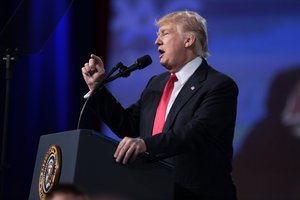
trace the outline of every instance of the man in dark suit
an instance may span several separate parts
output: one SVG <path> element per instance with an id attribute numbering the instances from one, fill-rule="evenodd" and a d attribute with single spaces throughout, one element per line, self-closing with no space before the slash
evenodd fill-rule
<path id="1" fill-rule="evenodd" d="M 209 66 L 204 58 L 208 55 L 206 21 L 198 14 L 191 11 L 178 11 L 162 17 L 157 23 L 159 28 L 155 43 L 158 47 L 158 51 L 160 55 L 160 63 L 169 71 L 151 78 L 138 101 L 127 109 L 123 108 L 106 88 L 101 88 L 92 99 L 91 105 L 101 118 L 122 140 L 119 144 L 114 155 L 116 161 L 125 164 L 140 154 L 147 153 L 151 159 L 156 160 L 171 158 L 175 166 L 175 199 L 236 199 L 235 189 L 231 177 L 232 143 L 235 123 L 238 88 L 232 79 Z M 105 74 L 104 65 L 99 57 L 91 54 L 91 58 L 82 69 L 83 76 L 90 90 L 94 89 L 95 85 Z"/>

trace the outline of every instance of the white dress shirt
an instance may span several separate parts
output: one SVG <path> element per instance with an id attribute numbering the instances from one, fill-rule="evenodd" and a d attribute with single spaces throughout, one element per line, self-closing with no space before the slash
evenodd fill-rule
<path id="1" fill-rule="evenodd" d="M 174 88 L 171 95 L 167 108 L 166 113 L 166 119 L 169 112 L 177 96 L 184 85 L 187 81 L 198 68 L 201 64 L 202 63 L 202 59 L 201 57 L 197 57 L 185 65 L 177 72 L 175 74 L 178 80 L 174 83 Z"/>

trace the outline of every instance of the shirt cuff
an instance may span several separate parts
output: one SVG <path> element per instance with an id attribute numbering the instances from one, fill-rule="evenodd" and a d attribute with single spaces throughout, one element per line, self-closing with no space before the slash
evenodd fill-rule
<path id="1" fill-rule="evenodd" d="M 88 96 L 90 96 L 92 91 L 90 91 L 84 95 L 83 98 L 86 99 L 90 97 Z"/>

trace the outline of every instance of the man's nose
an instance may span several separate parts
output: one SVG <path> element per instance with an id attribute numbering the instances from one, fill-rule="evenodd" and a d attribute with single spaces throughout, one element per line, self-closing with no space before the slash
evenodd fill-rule
<path id="1" fill-rule="evenodd" d="M 162 43 L 162 42 L 159 36 L 158 36 L 155 41 L 155 45 L 161 45 Z"/>

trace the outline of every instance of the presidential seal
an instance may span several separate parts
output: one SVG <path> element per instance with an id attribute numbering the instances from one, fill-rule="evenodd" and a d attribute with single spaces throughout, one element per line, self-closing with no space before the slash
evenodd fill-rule
<path id="1" fill-rule="evenodd" d="M 41 169 L 39 179 L 39 196 L 41 200 L 45 200 L 45 196 L 52 188 L 52 187 L 58 183 L 60 175 L 61 163 L 61 152 L 59 147 L 55 145 L 52 145 L 48 150 L 44 157 L 43 163 Z"/>

